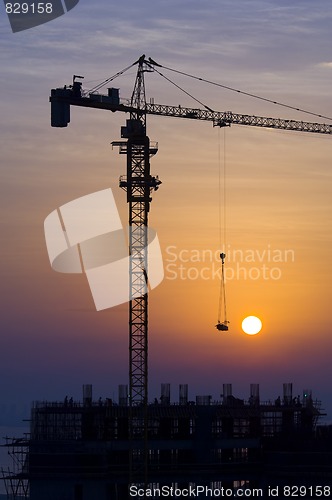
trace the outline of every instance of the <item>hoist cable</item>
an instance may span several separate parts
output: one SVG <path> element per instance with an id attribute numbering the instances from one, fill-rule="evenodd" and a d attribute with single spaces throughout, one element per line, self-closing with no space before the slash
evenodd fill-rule
<path id="1" fill-rule="evenodd" d="M 226 326 L 228 322 L 227 317 L 226 296 L 225 278 L 224 265 L 224 261 L 222 261 L 222 268 L 220 286 L 219 300 L 218 317 L 218 323 L 224 323 Z M 223 312 L 223 320 L 221 317 Z"/>
<path id="2" fill-rule="evenodd" d="M 222 245 L 222 217 L 221 194 L 221 154 L 220 127 L 218 130 L 218 215 L 219 237 L 219 247 L 221 251 Z M 220 283 L 219 297 L 218 316 L 218 323 L 222 322 L 221 321 L 222 298 L 223 292 L 222 288 L 223 282 L 223 269 L 222 272 Z"/>
<path id="3" fill-rule="evenodd" d="M 221 159 L 221 136 L 220 138 L 221 128 L 218 129 L 218 200 L 219 208 L 218 212 L 219 226 L 219 247 L 225 251 L 226 247 L 226 129 L 224 126 L 223 131 L 223 159 Z M 223 235 L 223 241 L 221 240 Z"/>
<path id="4" fill-rule="evenodd" d="M 224 132 L 223 153 L 223 217 L 224 237 L 224 249 L 226 252 L 226 201 L 227 203 L 226 196 L 226 128 L 223 128 Z"/>
<path id="5" fill-rule="evenodd" d="M 261 96 L 237 89 L 215 82 L 181 71 L 171 68 L 157 64 L 161 67 L 172 72 L 180 74 L 196 80 L 198 80 L 208 84 L 222 88 L 238 93 L 260 100 L 283 107 L 290 109 L 308 114 L 313 116 L 318 117 L 323 119 L 332 120 L 332 118 L 327 116 L 309 111 L 299 107 L 293 106 L 270 99 Z"/>
<path id="6" fill-rule="evenodd" d="M 218 323 L 222 323 L 221 319 L 222 311 L 222 306 L 223 288 L 223 277 L 224 273 L 223 266 L 222 264 L 222 271 L 220 283 L 219 298 L 218 316 L 217 321 L 218 319 Z"/>
<path id="7" fill-rule="evenodd" d="M 219 298 L 218 319 L 218 323 L 222 323 L 226 326 L 228 322 L 227 319 L 226 296 L 224 261 L 226 256 L 224 252 L 226 248 L 226 133 L 224 129 L 223 154 L 223 175 L 222 177 L 221 152 L 220 129 L 218 135 L 218 165 L 219 189 L 218 187 L 219 195 L 219 245 L 222 253 L 220 255 L 222 261 L 221 276 Z M 222 225 L 223 227 L 223 243 L 222 240 Z M 222 312 L 223 314 L 223 320 L 221 320 Z M 222 197 L 223 199 L 223 205 L 222 202 Z M 223 219 L 222 216 L 222 211 L 223 213 Z"/>
<path id="8" fill-rule="evenodd" d="M 218 128 L 218 206 L 219 238 L 219 247 L 221 250 L 222 244 L 222 220 L 221 195 L 221 151 L 220 138 L 220 134 L 221 128 Z"/>
<path id="9" fill-rule="evenodd" d="M 226 324 L 228 323 L 227 318 L 226 300 L 226 296 L 225 281 L 224 265 L 224 261 L 222 264 L 222 277 L 223 295 L 224 313 L 224 323 Z"/>

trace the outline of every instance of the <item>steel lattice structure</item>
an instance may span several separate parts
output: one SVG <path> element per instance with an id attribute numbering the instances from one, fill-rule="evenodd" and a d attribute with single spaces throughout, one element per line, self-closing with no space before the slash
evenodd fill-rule
<path id="1" fill-rule="evenodd" d="M 130 358 L 129 367 L 129 397 L 131 406 L 146 405 L 148 398 L 148 365 L 147 361 L 148 341 L 148 216 L 151 199 L 150 195 L 152 189 L 156 189 L 161 182 L 150 175 L 150 157 L 158 151 L 156 146 L 151 147 L 149 138 L 146 134 L 146 113 L 141 109 L 145 107 L 145 97 L 144 74 L 145 70 L 144 57 L 138 60 L 138 70 L 134 89 L 131 101 L 131 112 L 126 127 L 122 127 L 121 135 L 128 140 L 119 151 L 127 154 L 127 177 L 120 179 L 120 186 L 127 191 L 127 201 L 129 205 L 129 250 L 130 258 L 129 275 L 130 283 L 129 320 L 129 353 Z"/>
<path id="2" fill-rule="evenodd" d="M 73 99 L 71 94 L 66 95 L 59 92 L 58 95 L 54 94 L 50 100 L 83 107 L 85 107 L 131 113 L 135 112 L 139 115 L 155 115 L 181 118 L 212 122 L 214 126 L 229 126 L 233 124 L 276 129 L 281 130 L 325 134 L 329 135 L 332 134 L 332 125 L 323 123 L 302 121 L 278 118 L 266 117 L 251 115 L 239 114 L 229 111 L 223 112 L 204 109 L 149 103 L 145 103 L 144 108 L 136 109 L 127 101 L 117 104 L 110 102 L 109 96 L 97 94 L 92 94 L 88 97 L 82 97 L 79 99 Z M 54 92 L 59 91 L 63 91 L 63 89 L 54 89 Z M 67 126 L 69 121 L 65 124 L 59 126 Z"/>

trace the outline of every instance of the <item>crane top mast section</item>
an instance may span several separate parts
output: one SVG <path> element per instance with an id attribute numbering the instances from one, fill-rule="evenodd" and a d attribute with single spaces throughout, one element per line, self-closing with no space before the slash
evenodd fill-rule
<path id="1" fill-rule="evenodd" d="M 148 71 L 148 70 L 145 64 L 145 54 L 137 61 L 138 67 L 134 88 L 131 99 L 131 109 L 130 113 L 131 117 L 131 120 L 136 120 L 140 121 L 143 126 L 144 133 L 146 133 L 146 109 L 145 111 L 146 98 L 144 76 L 144 72 Z"/>

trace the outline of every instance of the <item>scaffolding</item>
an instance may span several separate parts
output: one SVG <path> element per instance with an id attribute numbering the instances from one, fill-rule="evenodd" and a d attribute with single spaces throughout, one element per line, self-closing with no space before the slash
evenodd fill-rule
<path id="1" fill-rule="evenodd" d="M 2 467 L 1 470 L 2 478 L 4 482 L 8 500 L 21 500 L 29 498 L 29 475 L 28 477 L 29 469 L 29 438 L 27 433 L 24 438 L 15 438 L 5 437 L 5 442 L 4 446 L 8 448 L 8 453 L 12 461 L 12 467 L 6 469 Z"/>
<path id="2" fill-rule="evenodd" d="M 174 483 L 186 485 L 203 483 L 208 485 L 227 482 L 235 491 L 237 482 L 242 479 L 249 485 L 260 484 L 265 473 L 271 484 L 280 479 L 275 472 L 284 477 L 282 466 L 285 453 L 300 462 L 305 455 L 318 479 L 322 469 L 316 455 L 310 455 L 310 446 L 300 455 L 304 443 L 313 443 L 315 428 L 321 414 L 319 401 L 313 401 L 311 391 L 305 390 L 301 397 L 293 397 L 291 385 L 284 386 L 284 395 L 269 401 L 261 401 L 258 384 L 251 384 L 249 399 L 245 400 L 233 396 L 232 384 L 224 384 L 221 398 L 214 401 L 211 395 L 201 395 L 192 400 L 188 399 L 188 385 L 184 384 L 179 385 L 178 401 L 171 402 L 171 388 L 169 383 L 161 385 L 160 397 L 147 404 L 147 456 L 148 484 L 168 485 Z M 131 433 L 140 440 L 141 432 L 141 408 L 137 406 L 130 408 L 127 385 L 120 385 L 117 402 L 109 398 L 92 400 L 92 387 L 85 386 L 82 402 L 66 398 L 62 401 L 52 402 L 43 401 L 34 402 L 31 411 L 30 434 L 22 439 L 6 439 L 6 444 L 14 462 L 13 470 L 2 471 L 9 499 L 22 500 L 30 495 L 35 500 L 57 500 L 63 497 L 73 499 L 126 500 L 128 492 L 128 485 L 142 483 L 131 483 L 129 469 L 132 450 L 131 445 Z M 326 477 L 332 478 L 332 462 L 327 468 Z M 298 468 L 295 461 L 290 470 L 296 476 Z M 272 468 L 266 469 L 267 460 L 274 464 Z M 133 453 L 140 454 L 141 450 L 138 446 Z"/>

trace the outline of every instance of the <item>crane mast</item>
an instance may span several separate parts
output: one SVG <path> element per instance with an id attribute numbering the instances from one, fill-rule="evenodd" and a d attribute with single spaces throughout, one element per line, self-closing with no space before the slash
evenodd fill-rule
<path id="1" fill-rule="evenodd" d="M 119 141 L 111 143 L 119 148 L 120 154 L 126 154 L 127 162 L 127 175 L 120 177 L 120 187 L 126 190 L 129 207 L 129 290 L 130 294 L 129 301 L 129 436 L 131 444 L 129 460 L 129 467 L 130 483 L 143 482 L 147 483 L 147 415 L 148 393 L 148 225 L 148 217 L 151 199 L 151 191 L 158 188 L 160 181 L 150 175 L 150 159 L 157 151 L 156 145 L 151 145 L 146 132 L 145 92 L 144 73 L 146 69 L 143 55 L 138 61 L 138 69 L 134 88 L 131 100 L 131 108 L 130 117 L 125 126 L 121 128 L 121 137 L 127 141 Z"/>
<path id="2" fill-rule="evenodd" d="M 125 142 L 113 142 L 112 144 L 120 147 L 120 153 L 127 155 L 127 176 L 120 178 L 120 187 L 126 190 L 129 207 L 129 249 L 130 259 L 129 278 L 130 282 L 129 313 L 129 354 L 130 358 L 129 369 L 129 401 L 132 406 L 146 404 L 148 387 L 148 367 L 147 362 L 148 340 L 147 336 L 148 324 L 148 260 L 147 256 L 148 236 L 148 216 L 151 199 L 150 192 L 153 185 L 153 179 L 150 174 L 150 156 L 156 153 L 156 149 L 151 149 L 149 138 L 146 134 L 146 115 L 144 111 L 145 101 L 144 70 L 144 59 L 140 58 L 138 62 L 138 70 L 134 90 L 132 95 L 131 104 L 133 109 L 125 127 L 121 127 L 121 137 L 127 139 Z"/>

